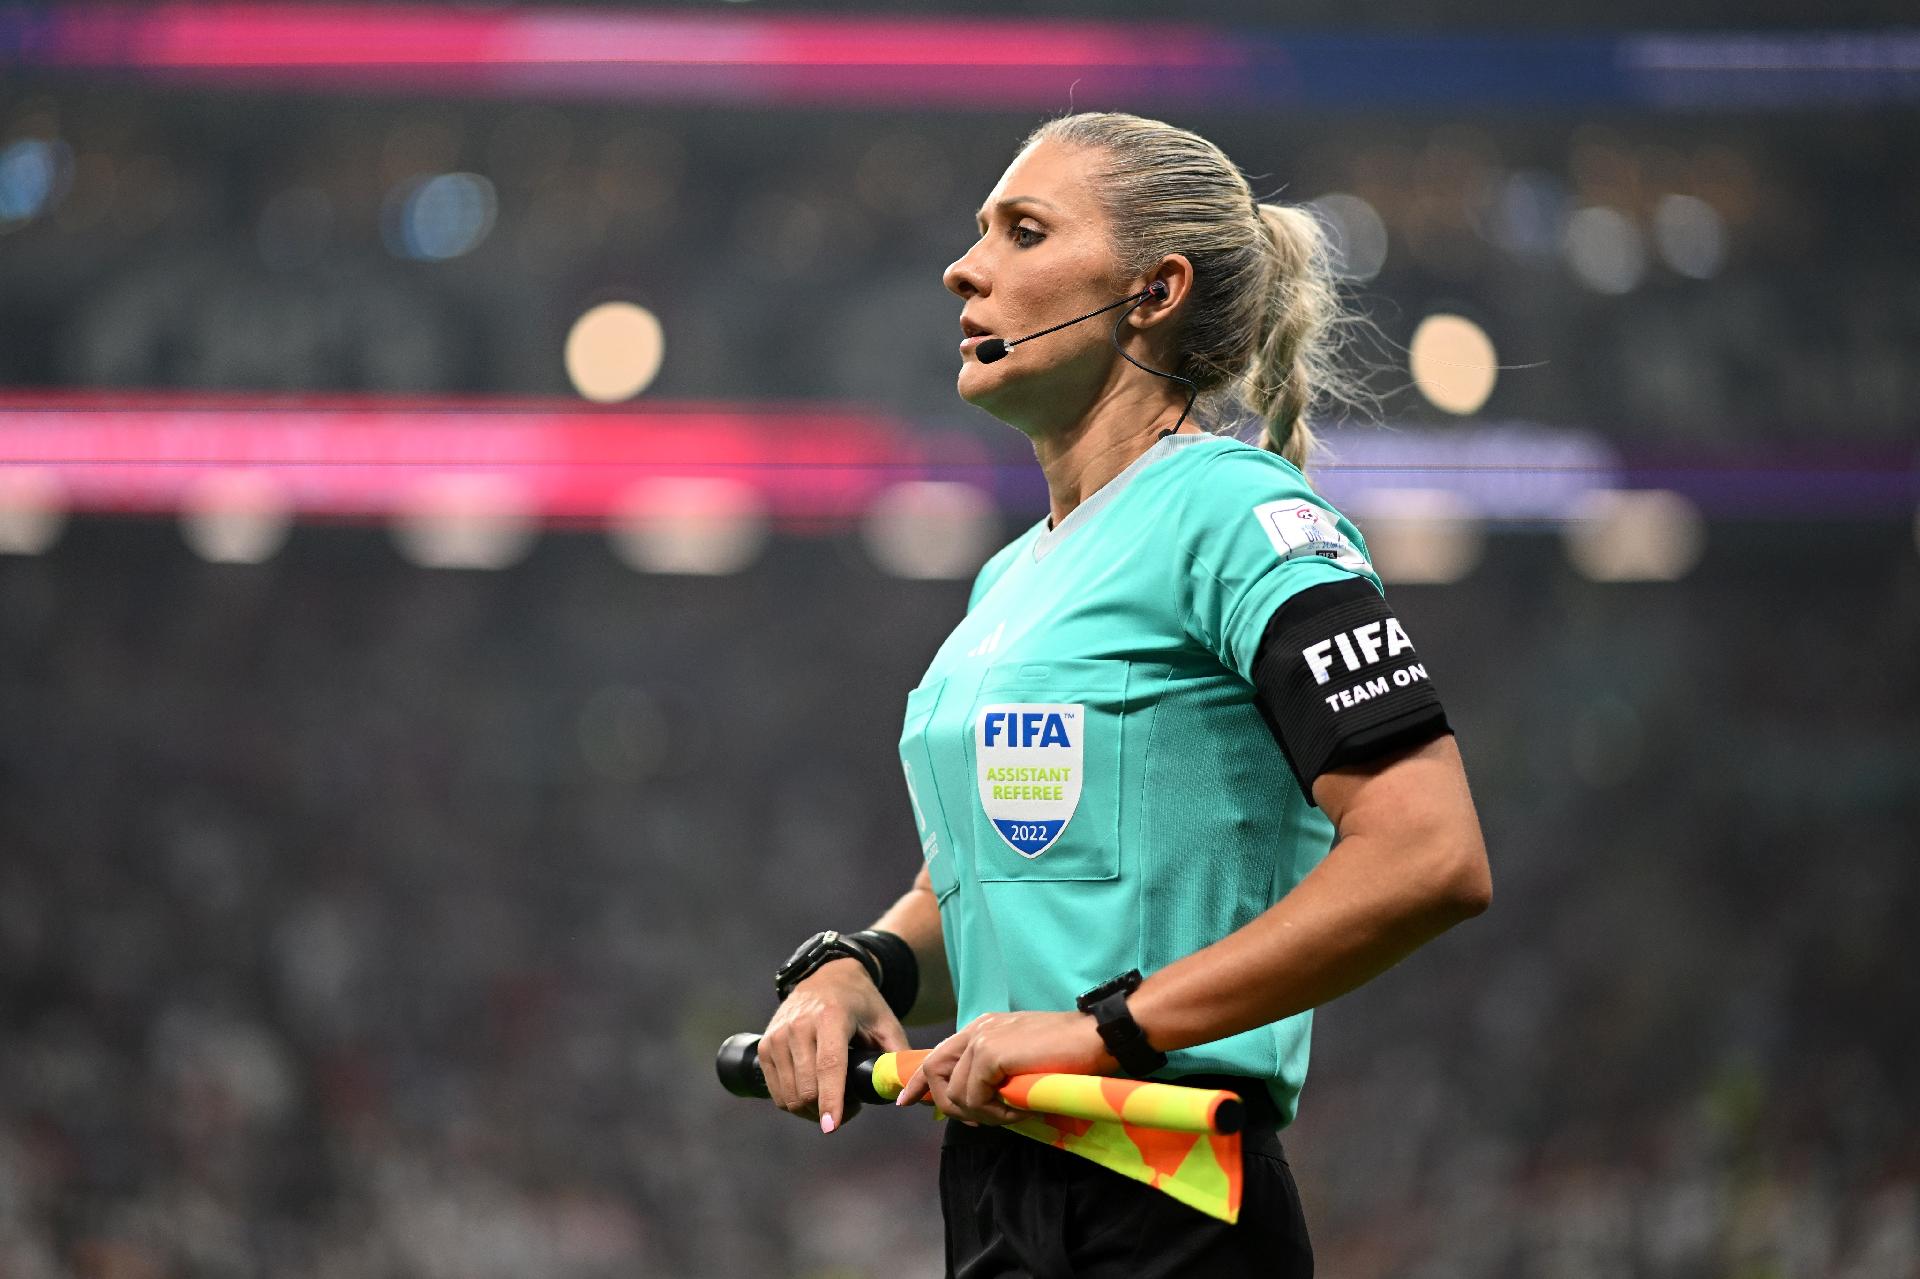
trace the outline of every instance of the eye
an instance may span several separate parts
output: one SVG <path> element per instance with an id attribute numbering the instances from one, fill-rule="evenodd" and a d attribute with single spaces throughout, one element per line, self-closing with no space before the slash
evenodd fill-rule
<path id="1" fill-rule="evenodd" d="M 1045 239 L 1045 234 L 1035 228 L 1017 224 L 1010 228 L 1009 234 L 1016 246 L 1023 249 L 1033 247 Z"/>

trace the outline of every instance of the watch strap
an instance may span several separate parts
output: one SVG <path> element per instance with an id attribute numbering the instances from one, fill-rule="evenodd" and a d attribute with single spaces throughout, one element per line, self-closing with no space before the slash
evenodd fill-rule
<path id="1" fill-rule="evenodd" d="M 1086 992 L 1076 1003 L 1077 1009 L 1094 1017 L 1097 1030 L 1108 1051 L 1116 1060 L 1127 1075 L 1137 1078 L 1147 1077 L 1166 1066 L 1169 1060 L 1166 1054 L 1153 1048 L 1131 1014 L 1127 1003 L 1128 997 L 1144 980 L 1136 968 Z"/>

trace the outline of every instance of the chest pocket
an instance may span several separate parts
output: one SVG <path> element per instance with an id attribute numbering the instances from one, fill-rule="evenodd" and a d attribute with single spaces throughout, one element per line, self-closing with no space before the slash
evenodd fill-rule
<path id="1" fill-rule="evenodd" d="M 921 850 L 936 897 L 943 901 L 957 888 L 959 880 L 953 835 L 945 815 L 931 750 L 930 729 L 947 684 L 943 680 L 913 690 L 908 697 L 900 749 L 903 770 L 921 845 Z"/>
<path id="2" fill-rule="evenodd" d="M 1093 881 L 1118 879 L 1123 869 L 1123 849 L 1139 826 L 1140 787 L 1153 707 L 1143 687 L 1151 671 L 1133 662 L 1075 659 L 1003 664 L 986 669 L 966 717 L 966 744 L 972 785 L 964 819 L 956 812 L 954 821 L 966 831 L 974 877 L 985 882 Z"/>

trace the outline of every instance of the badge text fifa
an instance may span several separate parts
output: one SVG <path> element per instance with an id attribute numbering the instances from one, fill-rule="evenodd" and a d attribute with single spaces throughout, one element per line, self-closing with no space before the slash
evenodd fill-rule
<path id="1" fill-rule="evenodd" d="M 1068 747 L 1072 745 L 1063 715 L 1055 712 L 1001 710 L 983 713 L 983 745 L 994 746 L 1003 740 L 1009 746 L 1055 746 Z"/>

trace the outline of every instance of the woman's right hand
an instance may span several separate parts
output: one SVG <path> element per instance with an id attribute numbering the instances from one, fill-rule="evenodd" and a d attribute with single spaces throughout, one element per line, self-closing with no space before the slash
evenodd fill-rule
<path id="1" fill-rule="evenodd" d="M 910 1046 L 903 1028 L 857 959 L 835 959 L 794 987 L 769 1024 L 761 1040 L 758 1055 L 771 1099 L 782 1109 L 808 1120 L 818 1119 L 822 1131 L 829 1134 L 845 1120 L 844 1101 L 850 1046 L 856 1039 L 884 1051 L 904 1051 Z"/>

